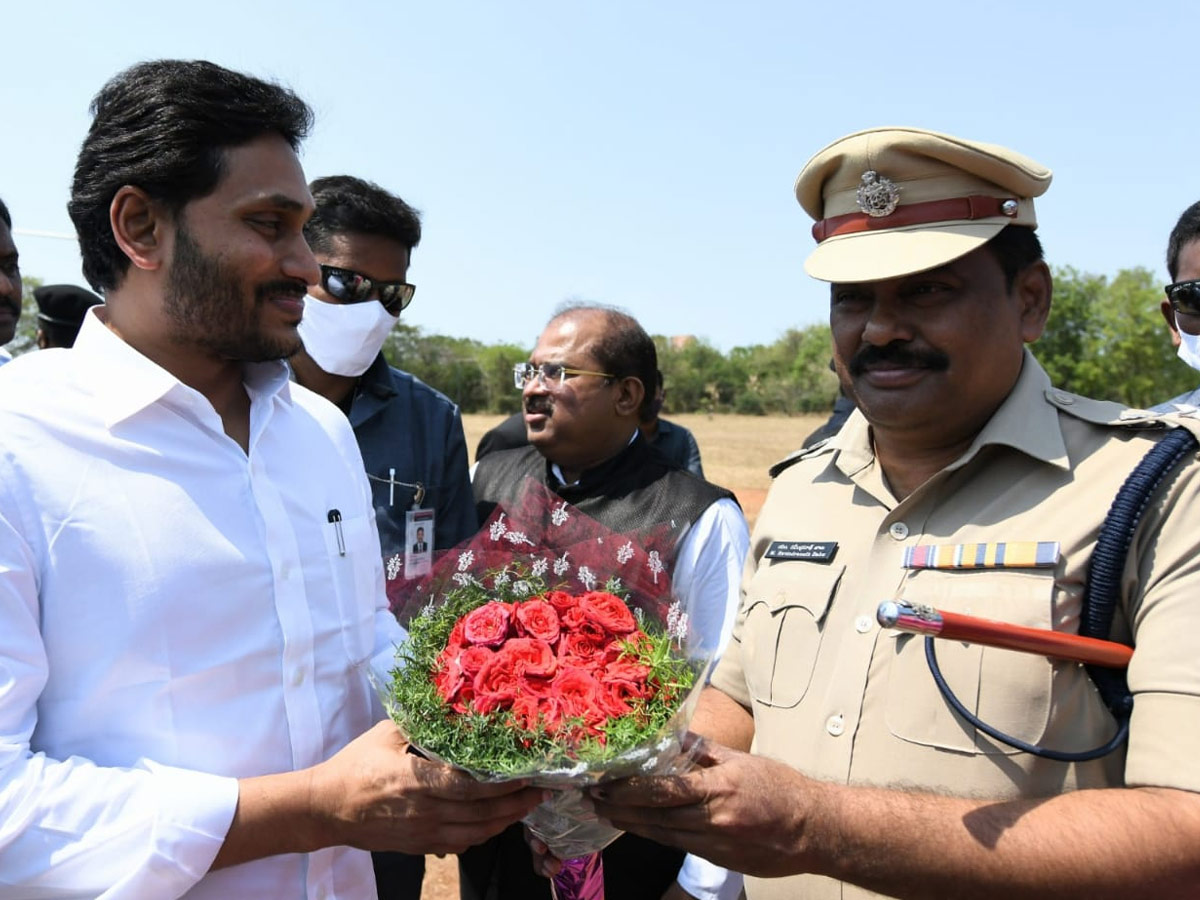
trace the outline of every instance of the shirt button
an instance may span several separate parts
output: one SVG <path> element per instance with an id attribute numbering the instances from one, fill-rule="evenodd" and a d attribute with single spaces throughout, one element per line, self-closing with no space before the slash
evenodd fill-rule
<path id="1" fill-rule="evenodd" d="M 305 676 L 305 671 L 303 667 L 298 667 L 293 671 L 292 678 L 292 684 L 295 686 L 299 686 L 303 683 Z"/>
<path id="2" fill-rule="evenodd" d="M 904 522 L 894 522 L 889 528 L 889 533 L 892 538 L 898 541 L 905 540 L 909 534 L 909 528 Z"/>
<path id="3" fill-rule="evenodd" d="M 844 730 L 844 717 L 840 714 L 836 714 L 827 718 L 826 725 L 826 729 L 829 734 L 836 737 L 841 735 Z"/>
<path id="4" fill-rule="evenodd" d="M 873 622 L 869 616 L 865 615 L 860 615 L 855 621 L 855 628 L 857 632 L 864 634 L 872 630 Z"/>

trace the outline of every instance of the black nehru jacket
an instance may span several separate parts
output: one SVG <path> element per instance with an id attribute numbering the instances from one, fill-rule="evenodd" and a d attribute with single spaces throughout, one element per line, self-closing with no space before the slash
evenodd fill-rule
<path id="1" fill-rule="evenodd" d="M 680 469 L 660 454 L 639 434 L 635 440 L 614 457 L 583 473 L 576 484 L 561 485 L 551 471 L 551 463 L 533 446 L 492 453 L 479 462 L 472 481 L 479 521 L 485 521 L 497 504 L 510 506 L 519 496 L 525 477 L 533 477 L 582 512 L 614 531 L 621 532 L 642 530 L 667 523 L 678 536 L 718 499 L 735 499 L 732 493 Z"/>

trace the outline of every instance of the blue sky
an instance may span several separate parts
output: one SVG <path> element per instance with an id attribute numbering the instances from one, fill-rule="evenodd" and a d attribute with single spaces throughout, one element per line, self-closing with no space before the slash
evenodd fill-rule
<path id="1" fill-rule="evenodd" d="M 1055 181 L 1039 205 L 1040 231 L 1051 262 L 1103 274 L 1142 264 L 1166 281 L 1162 258 L 1166 237 L 1181 209 L 1200 197 L 1191 43 L 1200 23 L 1200 4 L 1181 2 L 756 2 L 453 2 L 208 2 L 160 5 L 12 0 L 3 11 L 8 76 L 1 86 L 0 191 L 21 230 L 72 232 L 65 208 L 75 154 L 89 122 L 87 103 L 108 77 L 138 60 L 162 57 L 203 58 L 289 84 L 315 107 L 318 124 L 301 157 L 308 176 L 348 173 L 373 179 L 423 210 L 426 231 L 409 276 L 420 288 L 404 319 L 431 332 L 529 345 L 557 303 L 574 297 L 622 305 L 654 333 L 702 335 L 721 348 L 774 341 L 785 329 L 824 320 L 828 290 L 802 273 L 811 224 L 791 194 L 795 176 L 810 155 L 844 133 L 879 125 L 916 125 L 1010 146 L 1053 168 Z M 82 283 L 74 243 L 17 232 L 25 275 Z"/>

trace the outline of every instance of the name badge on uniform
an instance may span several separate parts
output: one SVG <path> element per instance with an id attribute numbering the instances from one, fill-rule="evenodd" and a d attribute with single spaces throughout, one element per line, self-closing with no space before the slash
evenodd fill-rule
<path id="1" fill-rule="evenodd" d="M 909 569 L 980 569 L 1003 568 L 1043 568 L 1056 566 L 1060 555 L 1060 544 L 1056 541 L 1011 541 L 1007 542 L 948 544 L 924 544 L 903 548 L 903 567 Z"/>
<path id="2" fill-rule="evenodd" d="M 833 559 L 838 546 L 836 542 L 792 541 L 772 541 L 764 555 L 768 559 L 795 560 L 823 562 L 828 562 Z"/>

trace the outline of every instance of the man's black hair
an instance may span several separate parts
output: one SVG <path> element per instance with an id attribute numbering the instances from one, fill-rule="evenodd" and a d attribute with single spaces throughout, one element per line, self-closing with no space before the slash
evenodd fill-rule
<path id="1" fill-rule="evenodd" d="M 1008 225 L 989 241 L 985 245 L 991 252 L 1001 267 L 1005 277 L 1007 290 L 1011 291 L 1018 274 L 1028 266 L 1044 259 L 1044 252 L 1039 238 L 1034 230 L 1026 226 Z"/>
<path id="2" fill-rule="evenodd" d="M 638 378 L 642 384 L 646 395 L 652 397 L 655 389 L 658 369 L 656 348 L 653 341 L 639 323 L 627 313 L 615 307 L 602 305 L 573 303 L 560 307 L 552 317 L 551 323 L 565 316 L 581 313 L 597 313 L 605 317 L 605 327 L 600 338 L 590 350 L 601 370 L 619 378 L 631 376 Z"/>
<path id="3" fill-rule="evenodd" d="M 347 175 L 318 178 L 309 185 L 315 204 L 315 212 L 305 225 L 304 234 L 313 252 L 326 253 L 332 251 L 332 238 L 336 235 L 355 233 L 375 235 L 395 241 L 410 251 L 418 245 L 421 237 L 420 213 L 403 200 L 370 181 Z"/>
<path id="4" fill-rule="evenodd" d="M 3 221 L 8 228 L 11 229 L 12 223 L 10 212 L 1 198 L 0 200 L 0 221 Z"/>
<path id="5" fill-rule="evenodd" d="M 1184 247 L 1192 241 L 1200 238 L 1200 202 L 1196 202 L 1187 208 L 1182 214 L 1171 232 L 1168 243 L 1166 255 L 1166 263 L 1171 282 L 1176 282 L 1179 268 L 1179 257 Z"/>
<path id="6" fill-rule="evenodd" d="M 97 94 L 90 107 L 94 119 L 78 155 L 68 209 L 79 238 L 85 277 L 98 292 L 118 286 L 130 263 L 115 241 L 109 221 L 109 209 L 117 190 L 126 185 L 138 187 L 167 208 L 171 215 L 178 215 L 187 203 L 213 193 L 224 174 L 225 150 L 239 147 L 267 134 L 279 134 L 295 151 L 311 129 L 313 118 L 310 108 L 289 89 L 203 61 L 161 60 L 137 64 L 114 77 Z"/>

